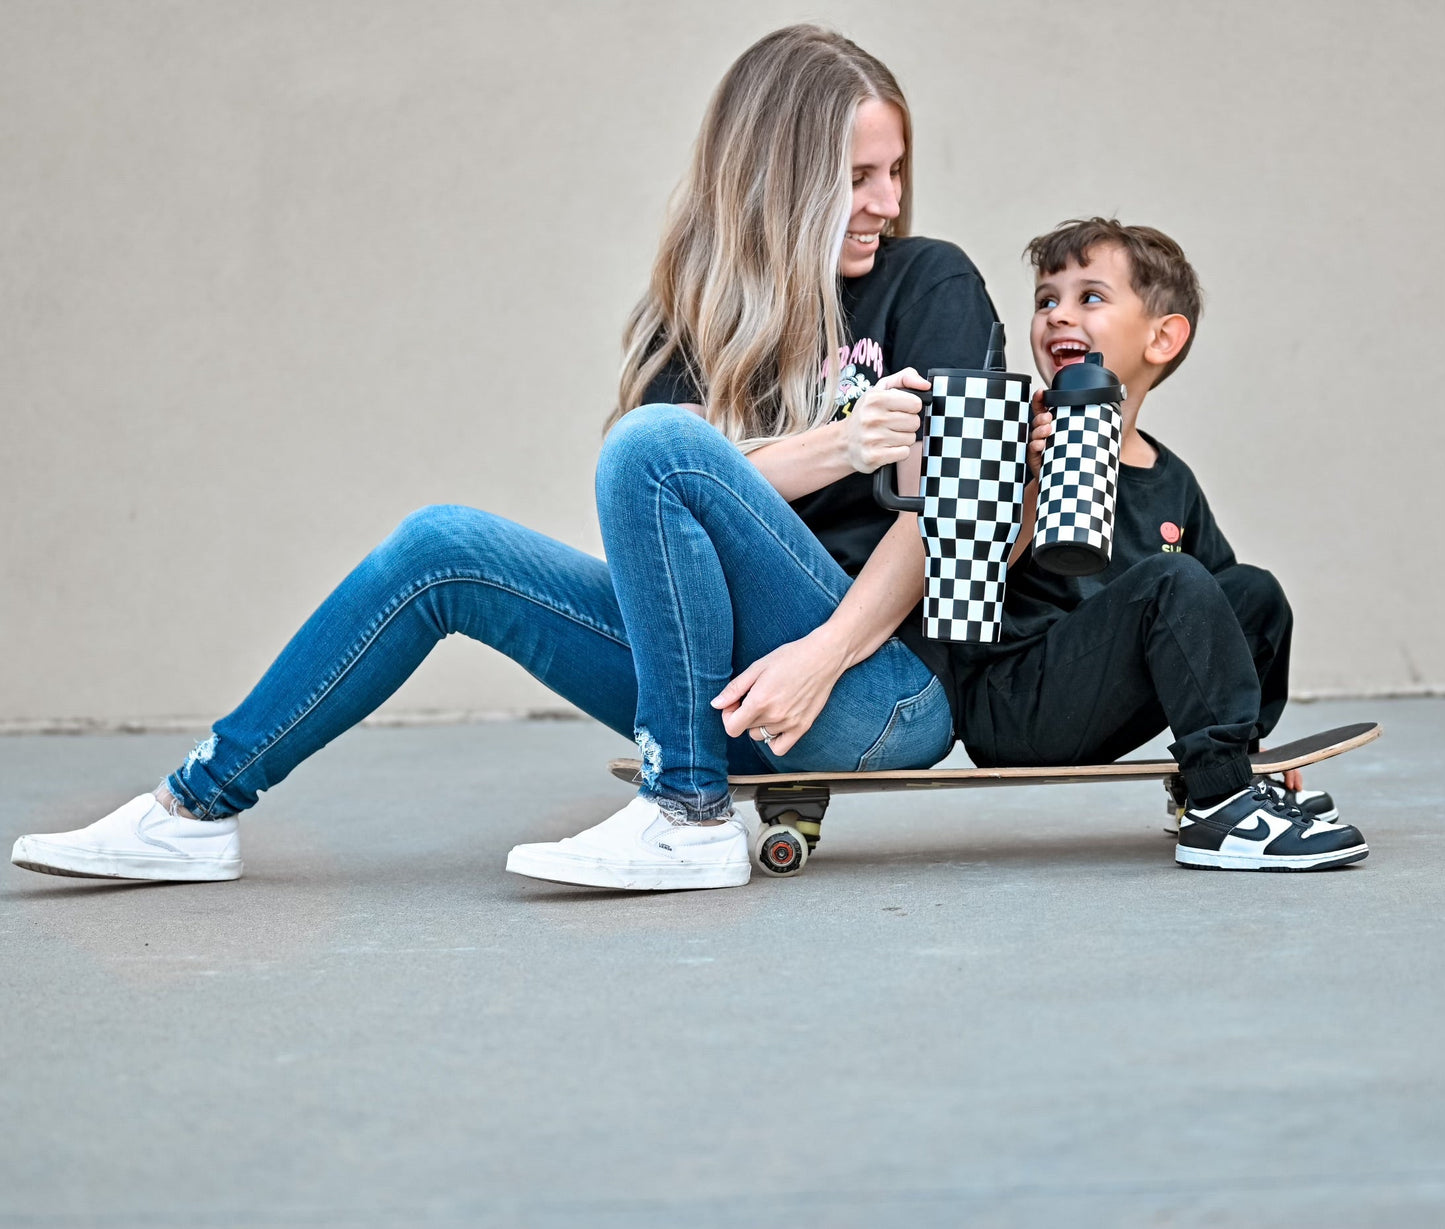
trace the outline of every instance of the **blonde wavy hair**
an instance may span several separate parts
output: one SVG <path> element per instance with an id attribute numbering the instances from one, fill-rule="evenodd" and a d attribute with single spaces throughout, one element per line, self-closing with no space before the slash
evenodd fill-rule
<path id="1" fill-rule="evenodd" d="M 709 103 L 688 172 L 673 195 L 649 287 L 626 324 L 618 400 L 607 426 L 641 403 L 647 386 L 676 355 L 685 363 L 704 400 L 708 420 L 745 450 L 830 420 L 838 381 L 837 363 L 829 359 L 844 343 L 838 264 L 852 204 L 851 146 L 858 104 L 874 98 L 898 107 L 904 132 L 900 212 L 884 233 L 908 235 L 911 209 L 911 120 L 903 94 L 887 67 L 840 34 L 812 25 L 794 25 L 771 33 L 746 50 L 729 69 Z"/>

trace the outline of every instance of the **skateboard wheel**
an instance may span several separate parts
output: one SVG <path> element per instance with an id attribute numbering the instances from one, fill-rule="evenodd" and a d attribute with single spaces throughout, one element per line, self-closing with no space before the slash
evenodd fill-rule
<path id="1" fill-rule="evenodd" d="M 793 876 L 802 869 L 808 858 L 808 843 L 798 830 L 788 825 L 775 824 L 765 827 L 756 842 L 754 851 L 757 864 L 764 873 L 778 877 Z"/>

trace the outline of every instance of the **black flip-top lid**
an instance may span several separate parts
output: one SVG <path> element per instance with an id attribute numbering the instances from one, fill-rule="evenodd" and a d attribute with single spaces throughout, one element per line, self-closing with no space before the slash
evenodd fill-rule
<path id="1" fill-rule="evenodd" d="M 1082 362 L 1070 364 L 1059 369 L 1050 388 L 1045 394 L 1045 403 L 1054 405 L 1117 402 L 1123 398 L 1122 387 L 1116 375 L 1102 365 L 1102 353 L 1090 351 Z"/>

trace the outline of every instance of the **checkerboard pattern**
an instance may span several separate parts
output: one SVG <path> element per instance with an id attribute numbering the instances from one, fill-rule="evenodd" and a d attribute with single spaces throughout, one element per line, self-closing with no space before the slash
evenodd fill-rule
<path id="1" fill-rule="evenodd" d="M 1111 550 L 1122 434 L 1122 416 L 1116 403 L 1055 407 L 1055 426 L 1042 461 L 1034 549 L 1053 543 L 1066 543 L 1087 548 L 1097 553 L 1106 567 Z"/>
<path id="2" fill-rule="evenodd" d="M 1028 381 L 999 374 L 996 378 L 936 379 L 923 465 L 921 530 L 927 555 L 924 634 L 933 639 L 985 643 L 996 642 L 1000 635 L 1008 552 L 1019 532 L 1026 473 L 1026 449 L 1030 416 Z"/>

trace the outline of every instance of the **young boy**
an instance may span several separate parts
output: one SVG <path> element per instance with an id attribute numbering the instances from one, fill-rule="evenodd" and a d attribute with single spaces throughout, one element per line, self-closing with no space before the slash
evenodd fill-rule
<path id="1" fill-rule="evenodd" d="M 1009 570 L 1002 639 L 995 645 L 956 646 L 962 740 L 979 766 L 1072 764 L 1113 761 L 1169 727 L 1190 800 L 1180 819 L 1176 859 L 1181 865 L 1239 870 L 1318 869 L 1364 859 L 1369 849 L 1356 828 L 1331 821 L 1338 815 L 1327 795 L 1297 793 L 1253 776 L 1248 754 L 1275 725 L 1285 705 L 1292 614 L 1277 580 L 1266 571 L 1237 563 L 1189 467 L 1136 426 L 1146 395 L 1181 365 L 1193 339 L 1202 303 L 1197 277 L 1179 246 L 1157 230 L 1098 218 L 1067 222 L 1026 248 L 1037 277 L 1030 344 L 1044 380 L 1095 350 L 1125 386 L 1121 463 L 1110 566 L 1092 577 L 1061 577 L 1041 569 L 1027 547 Z M 1051 426 L 1047 410 L 1034 419 L 1033 455 L 1040 455 Z"/>

